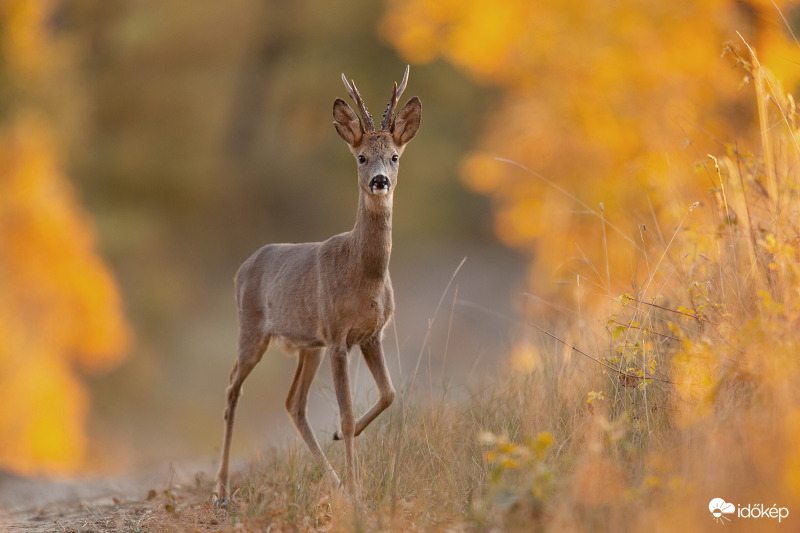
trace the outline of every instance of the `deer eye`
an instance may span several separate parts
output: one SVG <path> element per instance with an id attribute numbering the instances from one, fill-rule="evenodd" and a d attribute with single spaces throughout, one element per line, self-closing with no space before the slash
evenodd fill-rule
<path id="1" fill-rule="evenodd" d="M 399 159 L 399 156 L 396 154 L 394 154 L 391 159 L 392 162 L 397 163 Z"/>
<path id="2" fill-rule="evenodd" d="M 357 158 L 359 164 L 363 164 L 366 163 L 366 157 L 362 155 L 359 155 Z"/>

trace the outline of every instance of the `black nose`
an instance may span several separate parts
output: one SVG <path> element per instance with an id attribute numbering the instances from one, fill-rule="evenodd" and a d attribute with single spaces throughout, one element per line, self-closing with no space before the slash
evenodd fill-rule
<path id="1" fill-rule="evenodd" d="M 389 180 L 386 176 L 382 175 L 377 175 L 371 179 L 369 185 L 371 189 L 376 189 L 380 190 L 385 189 L 389 189 L 391 185 Z"/>

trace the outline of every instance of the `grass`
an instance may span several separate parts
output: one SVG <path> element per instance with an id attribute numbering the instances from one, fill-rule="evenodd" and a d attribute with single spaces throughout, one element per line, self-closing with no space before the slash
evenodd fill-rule
<path id="1" fill-rule="evenodd" d="M 648 268 L 625 295 L 608 294 L 609 279 L 594 280 L 603 305 L 581 302 L 579 315 L 547 329 L 531 324 L 527 341 L 516 346 L 507 371 L 494 380 L 456 394 L 445 387 L 428 401 L 410 389 L 356 441 L 362 497 L 357 505 L 323 490 L 318 467 L 301 447 L 272 451 L 236 479 L 230 511 L 220 511 L 201 501 L 211 488 L 209 480 L 198 485 L 196 503 L 173 509 L 170 529 L 189 531 L 220 528 L 233 531 L 559 531 L 704 531 L 716 526 L 708 502 L 719 497 L 739 508 L 755 504 L 790 510 L 789 518 L 744 518 L 728 514 L 719 519 L 739 530 L 793 529 L 800 506 L 800 250 L 799 118 L 793 101 L 758 63 L 729 48 L 755 88 L 761 128 L 760 155 L 747 154 L 730 145 L 698 166 L 698 172 L 713 183 L 706 209 L 693 204 L 678 209 L 670 233 L 659 227 L 627 238 Z M 341 445 L 327 443 L 325 451 L 335 465 L 343 464 Z"/>

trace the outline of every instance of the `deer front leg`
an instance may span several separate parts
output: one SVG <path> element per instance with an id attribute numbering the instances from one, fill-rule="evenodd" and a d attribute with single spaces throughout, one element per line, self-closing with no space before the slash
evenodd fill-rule
<path id="1" fill-rule="evenodd" d="M 379 392 L 379 398 L 371 408 L 356 421 L 354 435 L 359 436 L 368 425 L 382 412 L 391 405 L 395 396 L 395 391 L 390 378 L 385 359 L 382 346 L 380 339 L 374 339 L 360 346 L 361 350 L 366 363 L 374 379 Z M 340 440 L 340 435 L 338 431 L 333 436 L 333 440 Z"/>
<path id="2" fill-rule="evenodd" d="M 340 434 L 345 445 L 345 471 L 342 477 L 343 484 L 347 487 L 353 497 L 358 498 L 357 478 L 355 468 L 354 446 L 355 420 L 349 383 L 347 349 L 343 346 L 330 347 L 330 356 L 333 380 L 340 413 Z"/>

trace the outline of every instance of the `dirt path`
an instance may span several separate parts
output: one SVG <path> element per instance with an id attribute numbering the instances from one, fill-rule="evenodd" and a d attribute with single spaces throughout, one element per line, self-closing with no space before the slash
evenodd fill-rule
<path id="1" fill-rule="evenodd" d="M 118 478 L 104 478 L 70 481 L 49 481 L 26 478 L 0 472 L 0 532 L 19 532 L 42 533 L 48 532 L 103 533 L 161 531 L 218 531 L 226 517 L 208 502 L 213 465 L 194 463 L 150 471 L 146 473 Z"/>

